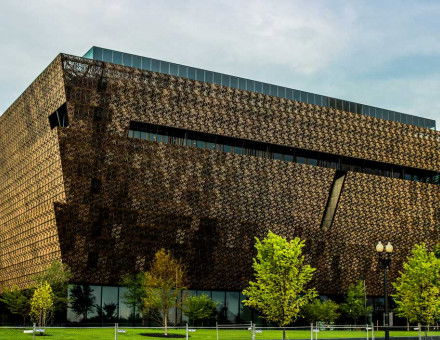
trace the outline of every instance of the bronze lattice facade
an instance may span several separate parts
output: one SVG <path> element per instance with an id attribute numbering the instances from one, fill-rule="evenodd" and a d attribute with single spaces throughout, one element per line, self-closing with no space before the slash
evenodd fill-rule
<path id="1" fill-rule="evenodd" d="M 392 241 L 396 251 L 390 277 L 394 278 L 414 243 L 425 242 L 431 246 L 440 241 L 439 230 L 440 219 L 438 173 L 440 169 L 440 133 L 430 129 L 336 109 L 137 68 L 61 54 L 0 118 L 0 285 L 29 285 L 34 274 L 42 270 L 54 259 L 61 259 L 73 269 L 75 282 L 109 285 L 118 284 L 122 274 L 146 269 L 155 252 L 162 247 L 170 249 L 187 264 L 190 288 L 212 290 L 242 290 L 250 278 L 254 236 L 263 237 L 269 229 L 290 238 L 298 236 L 306 240 L 307 261 L 318 268 L 314 283 L 322 293 L 341 294 L 350 283 L 365 277 L 370 295 L 380 295 L 382 291 L 374 247 L 377 241 Z M 240 147 L 234 146 L 235 152 L 210 144 L 214 137 L 228 145 L 240 141 Z M 186 130 L 203 142 L 175 142 Z M 139 138 L 140 133 L 148 134 L 152 126 L 158 131 L 153 137 Z M 250 145 L 257 145 L 258 151 L 242 151 Z M 352 164 L 341 169 L 335 160 Z M 279 160 L 275 148 L 285 153 Z M 301 161 L 308 152 L 312 161 Z"/>

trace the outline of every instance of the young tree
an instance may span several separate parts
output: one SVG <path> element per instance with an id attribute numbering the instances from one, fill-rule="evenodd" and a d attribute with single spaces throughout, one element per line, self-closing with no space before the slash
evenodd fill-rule
<path id="1" fill-rule="evenodd" d="M 64 263 L 60 261 L 56 260 L 43 272 L 35 276 L 34 280 L 36 281 L 37 285 L 41 285 L 45 282 L 49 283 L 52 289 L 54 297 L 54 311 L 61 311 L 66 309 L 68 301 L 67 295 L 68 287 L 68 281 L 72 278 L 72 274 L 70 268 Z"/>
<path id="2" fill-rule="evenodd" d="M 340 316 L 340 313 L 338 312 L 339 306 L 337 303 L 329 299 L 322 302 L 319 298 L 314 300 L 310 303 L 304 306 L 303 312 L 307 320 L 313 323 L 320 321 L 324 322 L 328 324 L 334 323 L 336 319 Z"/>
<path id="3" fill-rule="evenodd" d="M 33 289 L 27 289 L 25 290 L 19 289 L 16 285 L 11 288 L 4 289 L 0 297 L 0 301 L 5 304 L 7 308 L 11 314 L 20 315 L 23 317 L 23 325 L 27 324 L 26 323 L 26 318 L 30 312 L 30 301 L 33 294 Z"/>
<path id="4" fill-rule="evenodd" d="M 399 278 L 392 284 L 395 289 L 394 299 L 397 306 L 396 310 L 398 315 L 406 318 L 411 322 L 417 322 L 420 328 L 422 323 L 427 325 L 431 325 L 440 318 L 440 257 L 436 256 L 435 251 L 428 251 L 424 243 L 413 247 L 411 256 L 409 256 L 407 261 L 404 265 Z M 427 337 L 426 329 L 425 331 L 425 337 Z"/>
<path id="5" fill-rule="evenodd" d="M 123 299 L 124 303 L 131 307 L 133 311 L 134 310 L 138 310 L 140 314 L 144 323 L 147 312 L 144 307 L 144 301 L 147 296 L 145 278 L 146 280 L 145 273 L 141 272 L 136 274 L 130 275 L 125 275 L 122 279 L 121 284 L 127 288 L 127 291 L 123 295 Z"/>
<path id="6" fill-rule="evenodd" d="M 269 321 L 284 327 L 293 322 L 298 316 L 302 307 L 317 295 L 316 290 L 305 288 L 312 278 L 315 269 L 304 263 L 304 257 L 301 253 L 305 243 L 298 238 L 295 238 L 290 241 L 269 231 L 267 237 L 261 241 L 257 237 L 255 246 L 257 251 L 257 254 L 253 261 L 253 265 L 255 281 L 249 282 L 249 287 L 242 292 L 248 297 L 242 302 L 247 306 L 252 307 L 262 312 L 263 316 Z M 285 331 L 283 331 L 283 339 L 285 339 Z"/>
<path id="7" fill-rule="evenodd" d="M 195 323 L 196 321 L 208 319 L 214 315 L 216 309 L 217 303 L 205 294 L 197 296 L 190 296 L 184 299 L 182 309 L 184 313 L 188 318 L 190 323 Z"/>
<path id="8" fill-rule="evenodd" d="M 54 306 L 53 294 L 51 286 L 48 282 L 44 282 L 38 286 L 35 290 L 30 303 L 31 307 L 30 314 L 33 320 L 41 327 L 45 327 L 46 323 L 49 318 Z"/>
<path id="9" fill-rule="evenodd" d="M 350 318 L 352 319 L 355 325 L 360 317 L 366 317 L 372 310 L 372 306 L 366 306 L 365 299 L 365 286 L 363 280 L 359 280 L 354 285 L 353 283 L 349 285 L 345 301 L 341 306 L 341 310 Z"/>
<path id="10" fill-rule="evenodd" d="M 160 311 L 162 319 L 162 323 L 164 328 L 164 335 L 168 335 L 168 316 L 170 309 L 177 306 L 180 293 L 184 288 L 185 278 L 185 271 L 184 267 L 179 261 L 174 258 L 170 252 L 164 249 L 161 249 L 156 253 L 151 267 L 149 271 L 145 273 L 145 286 L 146 298 L 144 298 L 144 306 L 147 310 L 156 309 Z"/>
<path id="11" fill-rule="evenodd" d="M 82 321 L 87 321 L 88 313 L 93 311 L 95 307 L 95 296 L 92 295 L 92 288 L 88 285 L 74 285 L 70 290 L 70 305 L 72 309 L 75 313 L 78 316 L 82 315 L 83 317 Z"/>

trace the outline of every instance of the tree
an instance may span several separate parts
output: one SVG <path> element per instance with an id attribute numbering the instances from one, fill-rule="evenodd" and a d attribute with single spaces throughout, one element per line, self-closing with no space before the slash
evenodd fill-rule
<path id="1" fill-rule="evenodd" d="M 348 317 L 352 319 L 355 325 L 360 317 L 365 317 L 369 315 L 372 310 L 372 306 L 366 306 L 365 296 L 365 285 L 363 280 L 360 280 L 355 283 L 350 284 L 348 288 L 346 297 L 345 302 L 341 305 L 341 309 Z"/>
<path id="2" fill-rule="evenodd" d="M 339 306 L 337 303 L 329 299 L 322 302 L 319 298 L 314 300 L 308 304 L 304 306 L 303 312 L 307 320 L 313 323 L 320 321 L 324 322 L 328 324 L 334 323 L 336 319 L 340 316 L 340 313 L 338 312 Z"/>
<path id="3" fill-rule="evenodd" d="M 196 321 L 208 319 L 213 316 L 216 310 L 217 303 L 205 294 L 197 296 L 190 296 L 184 299 L 182 309 L 184 313 L 188 318 L 190 323 L 192 322 L 195 323 Z"/>
<path id="4" fill-rule="evenodd" d="M 424 324 L 431 325 L 440 318 L 440 258 L 436 255 L 435 251 L 428 251 L 424 243 L 413 247 L 411 255 L 404 264 L 399 278 L 392 284 L 395 290 L 394 299 L 397 306 L 396 311 L 398 315 L 406 318 L 411 322 L 417 322 L 420 330 L 420 324 Z M 425 337 L 427 336 L 425 329 Z"/>
<path id="5" fill-rule="evenodd" d="M 290 241 L 269 231 L 268 235 L 261 242 L 257 237 L 255 246 L 257 254 L 253 261 L 253 265 L 255 281 L 249 282 L 249 287 L 244 290 L 243 294 L 248 297 L 242 302 L 247 306 L 252 307 L 260 311 L 267 320 L 284 327 L 293 322 L 298 316 L 302 307 L 317 295 L 316 290 L 305 288 L 312 278 L 315 269 L 304 263 L 304 256 L 302 255 L 303 241 L 296 237 Z M 283 339 L 285 339 L 285 331 L 283 331 Z"/>
<path id="6" fill-rule="evenodd" d="M 83 315 L 83 321 L 87 321 L 88 313 L 93 311 L 95 306 L 94 301 L 95 303 L 95 296 L 91 295 L 93 291 L 89 285 L 74 285 L 70 290 L 70 306 L 77 316 Z"/>
<path id="7" fill-rule="evenodd" d="M 145 273 L 141 272 L 136 274 L 130 275 L 125 275 L 122 279 L 121 284 L 127 288 L 127 291 L 123 295 L 123 299 L 124 303 L 131 307 L 133 311 L 134 309 L 140 312 L 143 322 L 147 314 L 144 305 L 144 301 L 147 296 L 145 277 Z"/>
<path id="8" fill-rule="evenodd" d="M 26 317 L 30 314 L 30 301 L 33 294 L 33 289 L 21 290 L 18 286 L 14 286 L 11 288 L 4 289 L 2 294 L 0 297 L 0 301 L 5 304 L 7 308 L 11 314 L 20 315 L 23 317 L 23 326 L 26 322 Z"/>
<path id="9" fill-rule="evenodd" d="M 67 264 L 63 263 L 57 260 L 51 263 L 51 264 L 46 270 L 35 276 L 34 280 L 36 281 L 37 285 L 41 285 L 45 282 L 49 283 L 52 289 L 54 297 L 54 311 L 64 310 L 67 306 L 68 300 L 67 295 L 68 287 L 68 283 L 72 277 L 71 271 Z"/>
<path id="10" fill-rule="evenodd" d="M 144 299 L 144 306 L 147 311 L 151 311 L 151 309 L 156 309 L 160 311 L 164 330 L 164 335 L 168 335 L 168 316 L 170 309 L 177 306 L 180 293 L 184 288 L 185 278 L 185 271 L 184 267 L 179 261 L 174 258 L 170 252 L 164 249 L 160 249 L 155 255 L 154 260 L 149 271 L 145 273 L 145 288 L 146 296 Z"/>
<path id="11" fill-rule="evenodd" d="M 54 302 L 52 288 L 48 282 L 44 282 L 38 286 L 35 290 L 30 303 L 31 307 L 30 314 L 33 320 L 41 327 L 45 327 L 46 323 L 49 318 L 54 306 Z"/>

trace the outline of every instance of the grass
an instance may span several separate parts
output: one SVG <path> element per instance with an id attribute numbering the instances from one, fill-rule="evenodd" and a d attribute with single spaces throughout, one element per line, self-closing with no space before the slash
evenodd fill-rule
<path id="1" fill-rule="evenodd" d="M 110 328 L 103 329 L 69 328 L 60 329 L 54 328 L 47 330 L 45 337 L 36 336 L 35 339 L 60 340 L 114 340 L 114 329 Z M 160 329 L 123 328 L 127 333 L 118 333 L 118 340 L 158 340 L 164 338 L 144 336 L 140 333 L 162 333 Z M 322 331 L 318 333 L 318 339 L 341 338 L 366 338 L 366 331 L 335 330 L 333 331 Z M 23 329 L 0 328 L 0 340 L 28 340 L 32 339 L 32 334 L 27 334 L 23 333 Z M 219 340 L 251 340 L 250 332 L 245 330 L 225 330 L 223 329 L 219 331 Z M 189 333 L 190 340 L 217 340 L 216 329 L 199 329 L 194 332 Z M 267 330 L 263 329 L 261 333 L 256 333 L 256 340 L 263 340 L 268 339 L 275 340 L 282 338 L 282 330 Z M 286 330 L 286 339 L 310 339 L 310 330 Z M 391 331 L 390 336 L 416 336 L 419 334 L 415 331 Z M 170 329 L 168 333 L 184 335 L 185 329 Z M 375 332 L 375 337 L 384 337 L 383 332 Z M 431 332 L 431 335 L 440 335 L 439 331 L 435 332 Z M 185 339 L 184 337 L 179 339 Z"/>

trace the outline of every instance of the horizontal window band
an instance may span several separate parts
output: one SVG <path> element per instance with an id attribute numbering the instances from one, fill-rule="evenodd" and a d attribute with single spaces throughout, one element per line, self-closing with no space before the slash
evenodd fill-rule
<path id="1" fill-rule="evenodd" d="M 186 146 L 252 156 L 297 163 L 336 169 L 342 171 L 351 171 L 381 176 L 435 184 L 440 184 L 440 174 L 436 172 L 432 171 L 401 166 L 354 158 L 346 157 L 325 153 L 267 143 L 189 130 L 147 123 L 131 121 L 128 136 L 128 137 L 175 145 Z"/>

